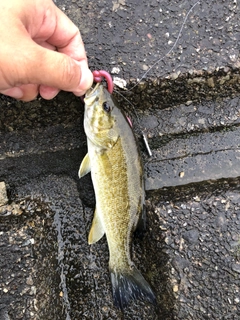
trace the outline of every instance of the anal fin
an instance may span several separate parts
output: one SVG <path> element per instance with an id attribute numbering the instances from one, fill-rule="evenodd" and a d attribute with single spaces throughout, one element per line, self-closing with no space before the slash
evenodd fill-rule
<path id="1" fill-rule="evenodd" d="M 142 206 L 142 210 L 137 224 L 136 227 L 135 231 L 135 235 L 140 238 L 143 238 L 144 234 L 146 230 L 146 207 L 144 203 Z"/>

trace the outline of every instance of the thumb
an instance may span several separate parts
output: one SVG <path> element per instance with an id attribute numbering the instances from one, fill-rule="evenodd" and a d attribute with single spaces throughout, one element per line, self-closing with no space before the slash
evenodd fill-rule
<path id="1" fill-rule="evenodd" d="M 75 94 L 80 95 L 84 94 L 91 86 L 93 81 L 93 76 L 90 70 L 89 70 L 86 57 L 79 61 L 73 59 L 66 54 L 44 48 L 36 44 L 35 43 L 30 50 L 30 47 L 25 58 L 26 59 L 21 59 L 22 64 L 18 64 L 21 66 L 18 75 L 20 78 L 18 82 L 24 84 L 28 84 L 30 83 L 52 87 L 62 90 L 74 92 Z"/>

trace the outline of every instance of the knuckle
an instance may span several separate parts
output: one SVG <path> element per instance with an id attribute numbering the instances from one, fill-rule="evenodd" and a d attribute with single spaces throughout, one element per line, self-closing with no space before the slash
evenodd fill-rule
<path id="1" fill-rule="evenodd" d="M 77 66 L 75 62 L 69 57 L 69 58 L 64 57 L 64 58 L 61 65 L 62 65 L 62 76 L 61 74 L 62 79 L 61 79 L 64 84 L 65 84 L 67 90 L 68 89 L 72 89 L 78 86 L 79 82 L 77 70 Z"/>

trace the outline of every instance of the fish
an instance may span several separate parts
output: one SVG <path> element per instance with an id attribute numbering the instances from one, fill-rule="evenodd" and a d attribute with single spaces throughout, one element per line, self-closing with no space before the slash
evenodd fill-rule
<path id="1" fill-rule="evenodd" d="M 85 95 L 84 128 L 87 138 L 87 143 L 88 151 L 81 164 L 78 174 L 80 178 L 91 172 L 96 201 L 96 206 L 93 219 L 88 238 L 88 243 L 93 244 L 100 240 L 106 234 L 109 252 L 109 269 L 112 286 L 113 302 L 116 307 L 122 310 L 126 308 L 132 300 L 140 299 L 155 304 L 156 302 L 155 294 L 148 283 L 134 264 L 131 258 L 131 244 L 133 232 L 140 226 L 144 226 L 145 216 L 145 196 L 143 166 L 137 142 L 132 129 L 126 117 L 104 85 L 98 82 L 93 89 L 89 89 Z"/>

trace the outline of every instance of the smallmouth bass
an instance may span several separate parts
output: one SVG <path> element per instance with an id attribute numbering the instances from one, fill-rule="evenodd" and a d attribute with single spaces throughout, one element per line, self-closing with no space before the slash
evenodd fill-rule
<path id="1" fill-rule="evenodd" d="M 80 178 L 91 171 L 91 175 L 95 193 L 96 201 L 96 207 L 93 220 L 88 239 L 90 245 L 100 240 L 105 233 L 106 235 L 110 254 L 109 263 L 109 269 L 111 277 L 114 305 L 123 310 L 132 299 L 144 299 L 155 304 L 155 296 L 150 286 L 137 269 L 131 259 L 130 253 L 131 241 L 131 236 L 133 232 L 137 227 L 141 217 L 145 199 L 145 195 L 142 163 L 135 137 L 131 128 L 126 118 L 122 112 L 118 107 L 108 91 L 102 84 L 98 83 L 95 87 L 87 92 L 85 98 L 84 129 L 87 136 L 88 153 L 84 158 L 80 166 L 79 173 Z"/>

